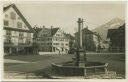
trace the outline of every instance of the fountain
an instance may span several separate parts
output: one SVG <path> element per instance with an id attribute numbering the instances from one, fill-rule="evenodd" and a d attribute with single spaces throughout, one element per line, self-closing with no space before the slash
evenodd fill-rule
<path id="1" fill-rule="evenodd" d="M 86 51 L 83 49 L 82 44 L 82 35 L 83 21 L 84 23 L 83 19 L 79 18 L 78 19 L 78 40 L 77 38 L 78 42 L 78 46 L 76 51 L 75 49 L 75 59 L 74 57 L 73 61 L 64 63 L 65 64 L 58 64 L 52 63 L 53 71 L 56 73 L 54 74 L 69 76 L 86 76 L 91 74 L 100 73 L 106 73 L 107 71 L 107 69 L 108 63 L 97 62 L 93 62 L 87 61 L 86 55 Z"/>

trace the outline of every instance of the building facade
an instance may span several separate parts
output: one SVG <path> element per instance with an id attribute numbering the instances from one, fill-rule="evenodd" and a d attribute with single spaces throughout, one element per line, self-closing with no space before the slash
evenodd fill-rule
<path id="1" fill-rule="evenodd" d="M 51 27 L 52 28 L 45 28 L 43 25 L 43 28 L 38 29 L 40 28 L 35 28 L 33 29 L 38 30 L 37 35 L 37 40 L 36 40 L 38 44 L 37 43 L 39 52 L 48 52 L 61 53 L 59 54 L 64 53 L 68 53 L 69 49 L 69 40 L 67 36 L 66 38 L 66 36 L 63 31 L 63 30 L 59 28 L 55 28 Z"/>
<path id="2" fill-rule="evenodd" d="M 82 45 L 84 50 L 89 51 L 97 51 L 98 49 L 99 44 L 100 45 L 101 38 L 99 37 L 97 33 L 93 32 L 87 28 L 84 28 L 82 31 Z M 78 43 L 79 39 L 78 41 L 79 36 L 78 38 L 78 32 L 75 33 L 75 40 L 76 38 L 75 43 L 76 48 L 77 48 L 79 41 Z"/>
<path id="3" fill-rule="evenodd" d="M 107 37 L 109 40 L 109 51 L 114 52 L 125 52 L 125 24 L 123 24 L 123 25 L 116 29 L 109 29 L 108 32 Z"/>
<path id="4" fill-rule="evenodd" d="M 4 51 L 5 55 L 8 54 L 26 53 L 30 53 L 32 49 L 33 37 L 34 30 L 32 29 L 30 24 L 29 24 L 25 18 L 16 6 L 15 4 L 12 4 L 3 8 L 3 21 L 4 25 L 3 23 L 4 28 L 3 26 L 4 36 Z"/>
<path id="5" fill-rule="evenodd" d="M 69 34 L 65 34 L 67 38 L 68 36 L 69 40 L 69 54 L 73 54 L 75 45 L 75 37 L 73 35 Z"/>

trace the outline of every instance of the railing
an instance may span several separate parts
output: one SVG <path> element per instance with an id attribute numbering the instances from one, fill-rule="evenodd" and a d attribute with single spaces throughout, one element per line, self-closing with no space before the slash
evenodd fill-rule
<path id="1" fill-rule="evenodd" d="M 100 73 L 98 74 L 102 73 L 106 74 L 107 72 L 108 63 L 105 63 L 101 65 L 95 65 L 97 66 L 91 65 L 93 66 L 88 66 L 82 67 L 74 66 L 70 65 L 72 66 L 67 66 L 59 65 L 52 63 L 53 71 L 57 74 L 62 75 L 66 75 L 66 76 L 71 75 L 75 76 L 73 75 L 82 75 L 87 76 L 85 75 L 91 74 Z"/>
<path id="2" fill-rule="evenodd" d="M 18 43 L 18 45 L 32 45 L 32 43 Z"/>
<path id="3" fill-rule="evenodd" d="M 18 43 L 8 42 L 4 42 L 4 46 L 8 46 L 17 45 L 30 46 L 34 44 L 32 43 Z"/>
<path id="4" fill-rule="evenodd" d="M 4 46 L 10 46 L 15 44 L 12 42 L 4 42 Z"/>

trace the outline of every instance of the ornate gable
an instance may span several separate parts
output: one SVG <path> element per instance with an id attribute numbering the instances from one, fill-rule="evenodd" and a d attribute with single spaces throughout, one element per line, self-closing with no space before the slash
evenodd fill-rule
<path id="1" fill-rule="evenodd" d="M 28 30 L 32 32 L 34 32 L 34 31 L 31 26 L 27 21 L 20 11 L 18 9 L 14 4 L 12 4 L 6 7 L 4 7 L 4 27 L 14 28 L 15 29 Z"/>

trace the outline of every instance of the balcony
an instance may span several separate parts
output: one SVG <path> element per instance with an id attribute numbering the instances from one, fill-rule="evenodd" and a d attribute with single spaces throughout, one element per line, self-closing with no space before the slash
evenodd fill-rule
<path id="1" fill-rule="evenodd" d="M 4 46 L 9 47 L 17 47 L 15 46 L 19 47 L 21 46 L 24 47 L 28 47 L 33 45 L 33 43 L 21 43 L 13 42 L 9 42 L 5 41 L 4 44 Z"/>
<path id="2" fill-rule="evenodd" d="M 4 46 L 13 46 L 15 44 L 12 42 L 4 42 Z"/>
<path id="3" fill-rule="evenodd" d="M 18 43 L 19 46 L 32 46 L 32 43 Z"/>

